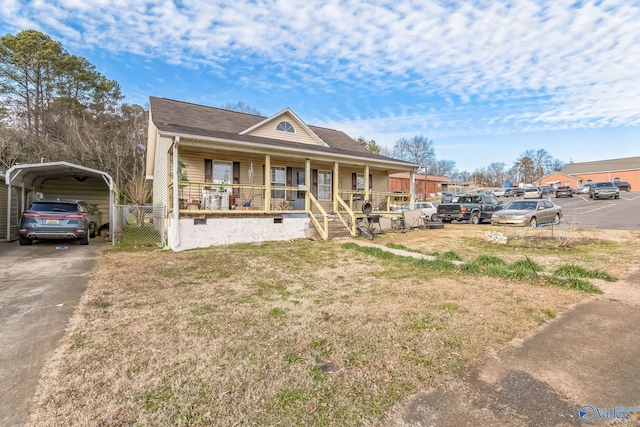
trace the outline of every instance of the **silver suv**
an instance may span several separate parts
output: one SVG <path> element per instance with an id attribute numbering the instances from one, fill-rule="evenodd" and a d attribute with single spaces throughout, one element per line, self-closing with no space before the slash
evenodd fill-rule
<path id="1" fill-rule="evenodd" d="M 606 198 L 612 198 L 619 199 L 619 189 L 611 182 L 597 182 L 591 184 L 589 188 L 589 197 L 593 199 Z"/>
<path id="2" fill-rule="evenodd" d="M 81 245 L 89 245 L 90 233 L 90 222 L 88 215 L 91 210 L 86 202 L 76 200 L 54 199 L 40 199 L 33 202 L 30 208 L 22 213 L 19 229 L 19 241 L 21 245 L 30 245 L 34 240 L 49 239 L 77 239 Z"/>

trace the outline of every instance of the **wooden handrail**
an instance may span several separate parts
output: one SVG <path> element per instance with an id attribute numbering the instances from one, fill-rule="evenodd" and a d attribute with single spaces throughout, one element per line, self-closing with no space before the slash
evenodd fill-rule
<path id="1" fill-rule="evenodd" d="M 328 240 L 329 236 L 328 223 L 328 215 L 317 199 L 309 192 L 307 192 L 307 196 L 308 196 L 311 203 L 310 205 L 310 209 L 308 213 L 311 221 L 324 240 Z M 319 211 L 323 218 L 323 225 L 321 225 L 316 217 L 312 212 L 314 207 Z"/>

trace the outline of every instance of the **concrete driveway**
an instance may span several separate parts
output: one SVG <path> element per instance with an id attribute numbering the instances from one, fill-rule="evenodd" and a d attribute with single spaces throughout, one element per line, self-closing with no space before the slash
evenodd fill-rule
<path id="1" fill-rule="evenodd" d="M 0 396 L 0 426 L 20 426 L 25 423 L 34 395 L 42 367 L 62 340 L 66 326 L 86 287 L 90 274 L 107 242 L 101 237 L 92 240 L 88 246 L 80 246 L 77 242 L 51 241 L 36 242 L 30 246 L 21 246 L 16 242 L 0 241 Z"/>

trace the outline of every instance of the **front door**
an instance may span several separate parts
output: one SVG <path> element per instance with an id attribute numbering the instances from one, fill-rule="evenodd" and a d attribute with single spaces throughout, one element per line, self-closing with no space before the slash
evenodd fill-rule
<path id="1" fill-rule="evenodd" d="M 296 187 L 297 186 L 305 185 L 305 170 L 301 168 L 294 168 L 293 171 L 292 182 L 292 186 Z M 293 191 L 294 209 L 297 210 L 305 210 L 305 191 Z"/>

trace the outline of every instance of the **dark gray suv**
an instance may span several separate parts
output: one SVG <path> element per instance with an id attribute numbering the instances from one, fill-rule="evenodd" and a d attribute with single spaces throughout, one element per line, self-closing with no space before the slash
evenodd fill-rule
<path id="1" fill-rule="evenodd" d="M 589 188 L 589 197 L 593 199 L 606 198 L 612 198 L 619 199 L 619 189 L 611 182 L 597 182 L 591 184 Z"/>
<path id="2" fill-rule="evenodd" d="M 90 233 L 90 221 L 88 217 L 91 213 L 91 207 L 84 201 L 59 199 L 40 199 L 33 202 L 30 208 L 23 212 L 20 223 L 19 232 L 19 241 L 21 245 L 31 245 L 33 240 L 48 239 L 77 239 L 81 245 L 89 245 Z"/>

